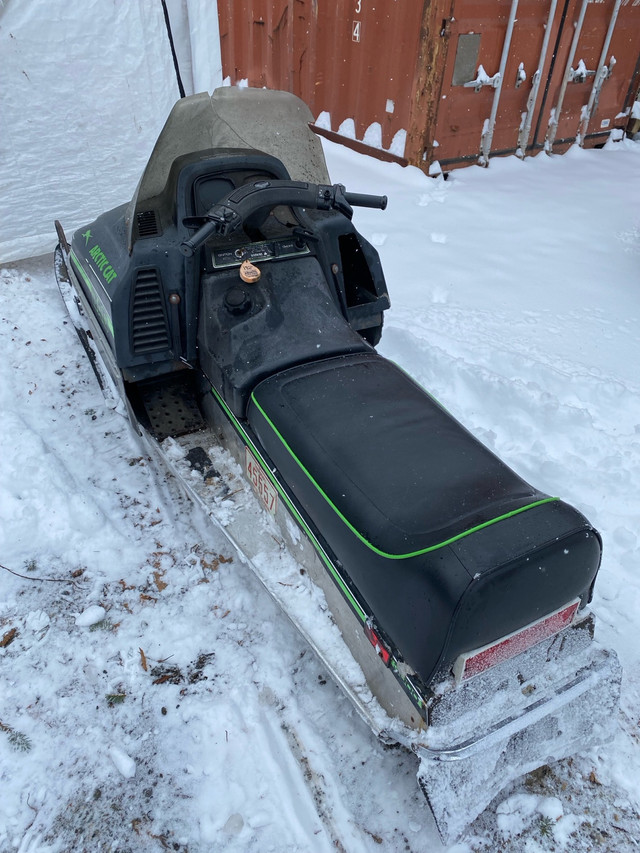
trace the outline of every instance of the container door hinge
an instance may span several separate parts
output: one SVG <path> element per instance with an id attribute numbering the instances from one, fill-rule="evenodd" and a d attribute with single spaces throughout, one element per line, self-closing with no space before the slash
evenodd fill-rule
<path id="1" fill-rule="evenodd" d="M 451 35 L 451 23 L 454 18 L 443 18 L 440 33 L 440 37 L 446 38 Z"/>

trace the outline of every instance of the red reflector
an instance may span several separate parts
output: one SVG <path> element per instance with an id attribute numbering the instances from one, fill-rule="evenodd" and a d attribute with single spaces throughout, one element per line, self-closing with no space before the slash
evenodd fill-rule
<path id="1" fill-rule="evenodd" d="M 385 646 L 373 627 L 371 620 L 367 620 L 364 627 L 365 633 L 367 637 L 373 646 L 376 652 L 386 666 L 390 666 L 391 655 L 389 651 Z"/>
<path id="2" fill-rule="evenodd" d="M 568 605 L 518 631 L 511 634 L 491 644 L 466 654 L 460 655 L 454 664 L 453 671 L 458 682 L 467 680 L 494 666 L 519 654 L 540 642 L 559 632 L 571 624 L 581 600 L 577 599 Z"/>

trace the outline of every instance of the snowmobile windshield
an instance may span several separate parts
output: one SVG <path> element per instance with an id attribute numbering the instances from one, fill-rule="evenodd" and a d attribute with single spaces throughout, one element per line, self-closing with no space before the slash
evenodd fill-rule
<path id="1" fill-rule="evenodd" d="M 284 164 L 292 180 L 324 184 L 330 183 L 321 142 L 309 127 L 314 118 L 305 103 L 288 92 L 249 88 L 223 87 L 215 90 L 212 96 L 202 93 L 183 98 L 175 104 L 160 134 L 126 213 L 128 247 L 131 252 L 136 214 L 163 191 L 172 165 L 176 158 L 192 152 L 210 149 L 234 149 L 243 148 L 261 151 L 276 157 Z"/>

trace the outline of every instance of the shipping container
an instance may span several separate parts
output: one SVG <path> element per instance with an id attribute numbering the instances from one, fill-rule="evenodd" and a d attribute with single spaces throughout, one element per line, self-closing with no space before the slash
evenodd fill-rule
<path id="1" fill-rule="evenodd" d="M 223 72 L 231 83 L 290 90 L 310 106 L 318 132 L 383 158 L 414 164 L 431 173 L 477 162 L 486 165 L 493 156 L 516 153 L 523 157 L 540 151 L 563 152 L 575 141 L 584 146 L 602 145 L 614 130 L 618 136 L 626 131 L 640 85 L 640 0 L 218 0 Z"/>

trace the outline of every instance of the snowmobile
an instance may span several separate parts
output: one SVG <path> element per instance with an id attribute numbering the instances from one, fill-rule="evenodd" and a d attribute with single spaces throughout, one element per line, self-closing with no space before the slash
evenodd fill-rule
<path id="1" fill-rule="evenodd" d="M 386 197 L 353 193 L 330 181 L 320 142 L 310 127 L 311 113 L 299 99 L 285 92 L 226 87 L 181 99 L 170 112 L 131 201 L 105 213 L 67 239 L 59 223 L 56 268 L 60 289 L 105 393 L 118 401 L 155 453 L 218 524 L 310 644 L 361 715 L 384 742 L 405 745 L 420 758 L 418 777 L 444 841 L 453 840 L 511 781 L 540 766 L 610 739 L 618 701 L 621 673 L 616 655 L 594 643 L 594 616 L 588 609 L 601 560 L 601 536 L 578 510 L 528 484 L 484 446 L 405 372 L 376 352 L 390 300 L 378 252 L 352 225 L 353 207 L 386 208 Z"/>

